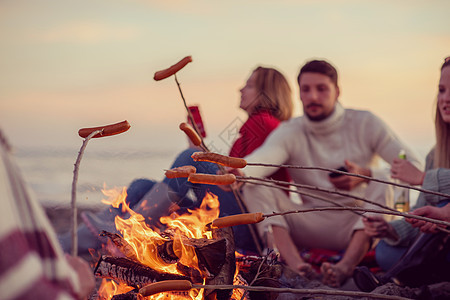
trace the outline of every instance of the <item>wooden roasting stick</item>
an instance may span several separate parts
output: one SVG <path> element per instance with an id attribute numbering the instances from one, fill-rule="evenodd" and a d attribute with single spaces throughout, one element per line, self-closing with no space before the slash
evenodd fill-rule
<path id="1" fill-rule="evenodd" d="M 442 193 L 429 190 L 421 188 L 407 184 L 398 183 L 390 181 L 375 178 L 359 174 L 347 172 L 335 169 L 322 167 L 303 166 L 293 165 L 286 165 L 259 163 L 247 163 L 248 166 L 277 167 L 275 168 L 287 168 L 309 170 L 317 170 L 337 173 L 354 177 L 356 177 L 372 181 L 390 185 L 404 188 L 438 196 L 449 198 L 450 196 L 449 194 Z"/>
<path id="2" fill-rule="evenodd" d="M 200 138 L 201 142 L 200 146 L 205 152 L 210 152 L 204 142 L 199 133 L 200 133 L 195 121 L 189 108 L 188 107 L 180 85 L 177 78 L 176 73 L 186 66 L 190 62 L 192 62 L 192 56 L 187 56 L 181 60 L 174 65 L 166 69 L 159 71 L 154 74 L 154 80 L 158 81 L 169 77 L 174 75 L 175 81 L 177 85 L 179 92 L 188 115 L 188 117 L 195 131 Z M 246 211 L 245 205 L 244 205 L 239 191 L 235 187 L 231 186 L 231 189 L 242 212 Z M 262 254 L 262 249 L 260 241 L 258 237 L 254 228 L 249 225 L 249 229 L 251 234 L 259 253 Z"/>
<path id="3" fill-rule="evenodd" d="M 343 171 L 330 168 L 318 167 L 308 167 L 293 165 L 279 165 L 275 164 L 253 163 L 249 163 L 244 160 L 246 159 L 229 157 L 214 153 L 195 152 L 197 153 L 193 153 L 192 158 L 196 161 L 202 161 L 215 162 L 215 163 L 234 168 L 242 168 L 246 166 L 256 166 L 284 168 L 304 169 L 309 170 L 319 170 L 323 171 L 334 172 L 345 175 L 366 179 L 372 181 L 405 188 L 419 191 L 424 193 L 431 194 L 447 198 L 450 198 L 449 194 L 442 193 L 429 190 L 412 186 L 407 184 L 401 184 L 389 181 L 377 179 L 372 177 L 362 175 Z M 257 179 L 250 177 L 241 177 L 236 180 L 241 181 L 240 179 Z"/>
<path id="4" fill-rule="evenodd" d="M 180 125 L 180 129 L 184 131 L 194 145 L 202 147 L 206 152 L 197 152 L 192 154 L 191 157 L 196 161 L 205 156 L 201 153 L 208 154 L 214 157 L 214 161 L 208 160 L 212 162 L 220 161 L 218 168 L 224 172 L 226 171 L 220 166 L 245 167 L 246 161 L 239 158 L 228 157 L 218 154 L 210 152 L 204 143 L 200 135 L 187 124 L 182 122 Z M 188 166 L 185 166 L 176 168 L 166 171 L 166 177 L 172 178 L 168 176 L 188 177 L 188 181 L 195 183 L 199 183 L 219 185 L 230 185 L 236 181 L 236 176 L 232 174 L 217 175 L 205 174 L 197 174 L 196 171 L 190 171 L 184 172 L 184 169 L 180 171 L 179 168 L 184 168 Z M 244 205 L 239 191 L 232 186 L 230 186 L 237 203 L 242 213 L 247 211 Z M 257 249 L 260 254 L 262 254 L 262 250 L 261 245 L 255 230 L 252 225 L 248 224 L 250 233 L 251 234 Z"/>
<path id="5" fill-rule="evenodd" d="M 258 223 L 262 221 L 266 218 L 274 216 L 281 216 L 289 214 L 298 213 L 302 213 L 322 211 L 327 211 L 334 210 L 341 211 L 345 210 L 375 213 L 392 215 L 415 219 L 424 221 L 448 227 L 450 227 L 450 222 L 443 221 L 421 216 L 412 215 L 412 214 L 395 211 L 390 211 L 366 208 L 358 207 L 351 207 L 336 206 L 332 207 L 320 207 L 307 209 L 303 209 L 284 212 L 276 212 L 269 214 L 264 214 L 260 212 L 256 213 L 252 213 L 237 215 L 228 216 L 220 218 L 213 220 L 211 225 L 215 228 L 220 228 L 233 226 L 247 224 L 251 224 Z M 446 232 L 450 232 L 445 229 L 441 227 L 437 227 Z"/>
<path id="6" fill-rule="evenodd" d="M 249 163 L 244 160 L 246 159 L 239 158 L 235 158 L 209 152 L 210 153 L 200 152 L 194 152 L 192 158 L 196 161 L 205 161 L 212 162 L 233 168 L 242 168 L 246 166 L 259 166 L 266 167 L 289 168 L 298 169 L 313 170 L 317 170 L 337 173 L 350 176 L 357 177 L 372 181 L 386 184 L 394 186 L 401 187 L 439 196 L 449 198 L 450 195 L 421 188 L 420 188 L 406 184 L 402 184 L 384 180 L 378 179 L 371 177 L 330 168 L 320 167 L 309 167 L 293 165 L 263 164 L 265 163 Z M 236 180 L 240 181 L 239 178 Z"/>
<path id="7" fill-rule="evenodd" d="M 73 256 L 77 256 L 78 243 L 77 228 L 77 218 L 76 195 L 76 188 L 78 177 L 78 172 L 82 157 L 87 146 L 88 141 L 92 138 L 96 138 L 115 135 L 125 132 L 131 127 L 127 120 L 121 122 L 113 124 L 103 126 L 87 128 L 83 128 L 78 131 L 80 137 L 84 138 L 84 140 L 77 157 L 74 167 L 72 186 L 71 200 L 72 216 L 72 230 L 71 228 L 72 246 L 71 253 Z"/>
<path id="8" fill-rule="evenodd" d="M 217 290 L 224 289 L 243 289 L 251 291 L 270 292 L 317 295 L 349 296 L 353 297 L 373 299 L 385 299 L 400 300 L 409 299 L 404 297 L 354 291 L 329 290 L 327 289 L 304 289 L 282 288 L 258 286 L 238 285 L 209 285 L 193 284 L 187 280 L 167 280 L 148 284 L 139 289 L 139 293 L 144 297 L 146 297 L 163 292 L 180 291 L 187 291 L 191 289 L 213 289 Z"/>
<path id="9" fill-rule="evenodd" d="M 295 213 L 325 210 L 344 210 L 368 212 L 402 216 L 406 218 L 411 218 L 425 221 L 446 226 L 450 226 L 450 223 L 420 216 L 413 215 L 408 213 L 402 213 L 390 208 L 382 206 L 386 210 L 378 210 L 354 207 L 329 207 L 315 208 L 308 210 L 301 210 L 282 213 L 274 213 L 270 215 L 264 215 L 261 213 L 253 213 L 229 216 L 217 219 L 212 222 L 212 226 L 218 228 L 247 224 L 254 224 L 262 221 L 267 217 L 278 215 L 282 215 L 290 213 Z M 246 165 L 245 159 L 236 159 L 214 153 L 195 152 L 191 157 L 196 161 L 204 161 L 213 162 L 230 167 L 235 168 Z M 241 177 L 235 178 L 229 177 L 229 181 L 218 177 L 222 175 L 190 174 L 188 180 L 194 182 L 212 184 L 230 184 L 236 180 L 240 181 L 247 178 L 245 177 Z M 448 232 L 446 228 L 438 227 L 440 231 Z M 433 192 L 431 191 L 423 190 L 426 192 Z M 328 169 L 329 171 L 333 171 L 333 169 Z M 346 174 L 352 175 L 350 172 Z M 273 187 L 278 187 L 274 185 Z M 376 204 L 371 202 L 369 203 Z"/>
<path id="10" fill-rule="evenodd" d="M 199 131 L 192 115 L 187 105 L 179 83 L 177 78 L 176 73 L 182 69 L 189 63 L 193 61 L 191 56 L 186 56 L 178 62 L 170 67 L 156 72 L 155 71 L 154 78 L 155 81 L 159 81 L 167 78 L 173 75 L 177 84 L 179 91 L 188 114 L 188 117 L 191 122 L 196 133 L 199 134 Z M 206 149 L 202 139 L 200 139 L 201 143 L 201 146 L 205 151 Z"/>

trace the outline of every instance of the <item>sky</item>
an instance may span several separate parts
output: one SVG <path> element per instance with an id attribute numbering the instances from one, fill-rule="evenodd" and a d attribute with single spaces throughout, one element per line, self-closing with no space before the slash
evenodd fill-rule
<path id="1" fill-rule="evenodd" d="M 227 152 L 229 144 L 225 132 L 234 124 L 245 121 L 246 115 L 239 109 L 240 89 L 256 66 L 275 67 L 288 78 L 296 105 L 295 115 L 302 115 L 296 79 L 300 67 L 309 59 L 326 59 L 338 68 L 341 93 L 340 100 L 345 107 L 371 110 L 386 122 L 401 139 L 424 156 L 434 143 L 433 106 L 436 98 L 440 67 L 445 57 L 450 55 L 450 0 L 421 1 L 283 0 L 276 1 L 260 0 L 194 1 L 110 0 L 0 0 L 0 126 L 14 147 L 80 148 L 82 141 L 76 132 L 81 128 L 110 124 L 125 120 L 130 122 L 131 130 L 119 136 L 105 138 L 95 143 L 111 149 L 183 149 L 187 144 L 185 134 L 178 129 L 179 123 L 186 120 L 186 112 L 173 76 L 157 83 L 152 74 L 171 65 L 190 54 L 194 60 L 176 75 L 188 105 L 199 105 L 208 135 L 206 142 L 219 152 Z"/>

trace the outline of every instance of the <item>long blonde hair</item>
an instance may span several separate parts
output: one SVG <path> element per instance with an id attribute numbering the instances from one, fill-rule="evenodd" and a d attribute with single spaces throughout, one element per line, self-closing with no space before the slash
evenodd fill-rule
<path id="1" fill-rule="evenodd" d="M 293 111 L 293 104 L 292 100 L 291 89 L 285 77 L 278 71 L 272 68 L 258 67 L 253 71 L 256 76 L 255 82 L 256 86 L 261 92 L 258 103 L 253 111 L 264 110 L 269 110 L 278 120 L 283 121 L 291 118 Z"/>
<path id="2" fill-rule="evenodd" d="M 440 167 L 441 168 L 450 168 L 450 123 L 446 123 L 442 118 L 439 108 L 438 101 L 436 101 L 435 125 L 436 139 L 436 144 L 434 156 L 434 167 L 436 168 Z M 450 67 L 450 59 L 446 59 L 444 63 L 441 68 L 441 72 L 446 67 Z"/>

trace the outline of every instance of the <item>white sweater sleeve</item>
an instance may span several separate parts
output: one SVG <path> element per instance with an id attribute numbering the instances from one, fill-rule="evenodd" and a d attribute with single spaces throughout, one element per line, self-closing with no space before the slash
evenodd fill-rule
<path id="1" fill-rule="evenodd" d="M 394 158 L 398 157 L 401 150 L 405 150 L 407 159 L 418 168 L 423 170 L 424 164 L 417 154 L 408 146 L 400 140 L 392 130 L 379 118 L 372 113 L 368 112 L 367 118 L 362 123 L 361 121 L 362 126 L 366 126 L 369 128 L 366 132 L 372 132 L 372 134 L 366 136 L 367 139 L 373 150 L 377 154 L 388 163 L 391 164 Z M 378 177 L 376 169 L 371 171 L 376 179 Z"/>

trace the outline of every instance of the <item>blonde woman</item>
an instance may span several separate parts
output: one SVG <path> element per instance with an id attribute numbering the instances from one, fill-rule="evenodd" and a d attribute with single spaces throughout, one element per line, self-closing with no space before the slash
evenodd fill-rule
<path id="1" fill-rule="evenodd" d="M 387 223 L 382 218 L 373 217 L 364 219 L 365 231 L 368 235 L 382 239 L 376 249 L 376 259 L 383 271 L 388 271 L 384 277 L 376 280 L 367 270 L 361 269 L 355 272 L 355 280 L 362 290 L 369 290 L 376 287 L 375 280 L 380 283 L 390 281 L 395 277 L 401 277 L 405 284 L 412 285 L 421 285 L 439 278 L 449 279 L 450 274 L 446 268 L 450 268 L 450 262 L 446 258 L 439 260 L 438 246 L 444 248 L 443 255 L 448 254 L 449 242 L 445 243 L 446 233 L 438 233 L 434 225 L 410 219 L 404 220 L 398 220 Z M 450 194 L 450 57 L 447 57 L 441 67 L 441 74 L 438 89 L 435 120 L 436 144 L 427 156 L 425 171 L 421 171 L 407 161 L 400 159 L 395 159 L 391 167 L 391 176 L 413 185 L 420 185 L 425 189 Z M 419 215 L 426 215 L 446 220 L 450 219 L 449 208 L 450 199 L 429 194 L 421 193 L 411 213 Z M 421 267 L 415 266 L 417 272 L 411 271 L 411 265 L 420 263 Z M 436 258 L 426 265 L 421 263 L 429 258 Z M 436 234 L 420 234 L 418 226 L 422 231 Z M 439 270 L 443 270 L 443 274 L 439 274 Z"/>

